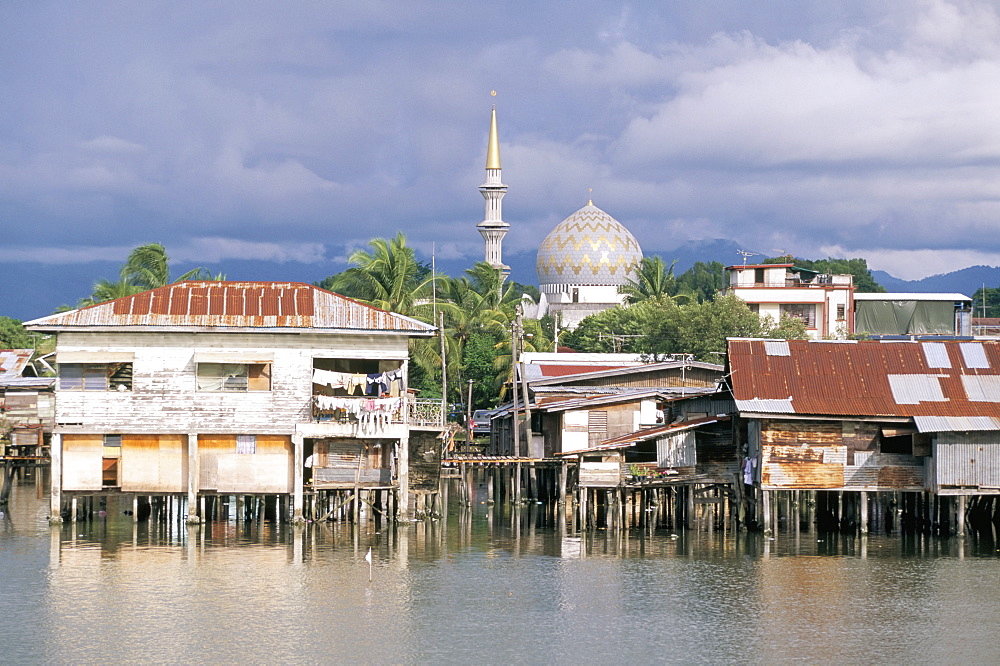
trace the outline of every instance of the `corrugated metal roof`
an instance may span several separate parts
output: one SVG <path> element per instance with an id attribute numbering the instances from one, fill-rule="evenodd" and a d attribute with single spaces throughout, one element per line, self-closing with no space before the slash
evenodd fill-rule
<path id="1" fill-rule="evenodd" d="M 795 409 L 790 398 L 785 400 L 777 399 L 765 399 L 736 400 L 736 403 L 738 411 L 751 412 L 782 413 L 795 414 Z"/>
<path id="2" fill-rule="evenodd" d="M 965 417 L 943 416 L 915 416 L 914 421 L 919 432 L 968 432 L 977 431 L 1000 430 L 1000 417 L 980 416 Z"/>
<path id="3" fill-rule="evenodd" d="M 228 329 L 322 329 L 345 331 L 402 332 L 418 335 L 431 335 L 435 327 L 411 318 L 379 309 L 305 283 L 189 281 L 170 285 L 89 307 L 44 317 L 24 324 L 34 330 L 99 329 L 104 328 L 137 327 L 157 329 L 223 328 Z"/>
<path id="4" fill-rule="evenodd" d="M 625 435 L 602 441 L 599 448 L 613 448 L 631 445 L 638 442 L 665 437 L 671 434 L 688 430 L 702 426 L 730 420 L 728 415 L 718 415 L 679 422 L 667 425 L 644 429 Z"/>
<path id="5" fill-rule="evenodd" d="M 931 354 L 947 354 L 949 367 L 941 367 L 943 357 L 929 364 L 923 342 L 900 342 L 860 341 L 855 344 L 842 344 L 830 341 L 788 341 L 790 356 L 768 355 L 764 340 L 732 339 L 729 343 L 729 380 L 738 409 L 745 412 L 846 416 L 941 417 L 1000 417 L 1000 341 L 980 341 L 973 343 L 948 340 L 935 343 L 941 345 Z"/>
<path id="6" fill-rule="evenodd" d="M 964 375 L 961 378 L 966 395 L 970 401 L 981 402 L 989 402 L 1000 403 L 1000 376 L 992 375 Z"/>
<path id="7" fill-rule="evenodd" d="M 765 352 L 771 356 L 789 356 L 790 354 L 788 344 L 786 340 L 765 340 Z"/>
<path id="8" fill-rule="evenodd" d="M 683 369 L 687 370 L 696 369 L 721 372 L 725 369 L 722 365 L 696 361 L 672 360 L 645 364 L 627 366 L 559 365 L 526 365 L 526 377 L 535 385 L 541 385 L 574 381 L 585 381 L 609 377 L 627 377 L 671 370 Z"/>
<path id="9" fill-rule="evenodd" d="M 942 402 L 946 400 L 941 388 L 940 379 L 937 375 L 924 375 L 914 374 L 898 375 L 886 375 L 894 398 L 899 405 L 912 404 L 918 404 L 922 402 Z"/>
<path id="10" fill-rule="evenodd" d="M 990 368 L 990 364 L 983 349 L 982 342 L 964 342 L 960 344 L 960 348 L 963 359 L 967 367 L 979 369 L 979 368 L 986 369 Z"/>
<path id="11" fill-rule="evenodd" d="M 921 345 L 923 349 L 928 366 L 932 368 L 950 368 L 951 364 L 946 345 L 940 342 L 922 342 Z"/>
<path id="12" fill-rule="evenodd" d="M 0 381 L 4 381 L 21 377 L 30 360 L 34 350 L 29 349 L 15 349 L 13 350 L 0 350 Z"/>

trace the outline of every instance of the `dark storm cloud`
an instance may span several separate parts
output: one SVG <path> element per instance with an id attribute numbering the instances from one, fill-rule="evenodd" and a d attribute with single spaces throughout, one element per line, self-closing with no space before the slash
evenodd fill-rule
<path id="1" fill-rule="evenodd" d="M 1000 263 L 1000 241 L 993 231 L 1000 212 L 1000 132 L 994 118 L 1000 95 L 1000 20 L 990 2 L 920 2 L 624 3 L 537 3 L 508 8 L 485 3 L 6 3 L 0 6 L 0 118 L 0 215 L 5 233 L 0 260 L 69 263 L 118 260 L 139 243 L 160 240 L 176 260 L 207 263 L 228 259 L 329 264 L 329 273 L 341 269 L 348 250 L 402 229 L 417 248 L 472 262 L 480 256 L 481 183 L 489 105 L 499 106 L 510 252 L 531 253 L 554 224 L 583 204 L 588 196 L 632 229 L 648 253 L 665 251 L 687 239 L 723 237 L 813 257 L 834 254 L 868 256 L 874 265 L 908 278 L 974 263 Z"/>

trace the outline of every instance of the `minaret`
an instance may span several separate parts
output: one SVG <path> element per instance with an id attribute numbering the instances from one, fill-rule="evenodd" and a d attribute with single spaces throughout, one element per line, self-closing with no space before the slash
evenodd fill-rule
<path id="1" fill-rule="evenodd" d="M 478 188 L 485 199 L 485 219 L 476 226 L 485 241 L 485 262 L 501 272 L 505 278 L 510 272 L 510 268 L 502 263 L 502 241 L 508 230 L 510 225 L 502 220 L 502 207 L 501 202 L 508 187 L 501 182 L 501 167 L 495 105 L 492 112 L 486 164 L 487 181 Z"/>

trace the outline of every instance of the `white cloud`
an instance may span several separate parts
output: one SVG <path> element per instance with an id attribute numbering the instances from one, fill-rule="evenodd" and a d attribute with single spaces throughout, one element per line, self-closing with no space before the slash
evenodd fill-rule
<path id="1" fill-rule="evenodd" d="M 181 244 L 169 246 L 167 250 L 172 262 L 213 263 L 234 259 L 243 260 L 255 260 L 285 263 L 289 262 L 314 263 L 327 261 L 325 247 L 322 243 L 282 242 L 259 242 L 228 238 L 208 237 L 191 239 Z"/>

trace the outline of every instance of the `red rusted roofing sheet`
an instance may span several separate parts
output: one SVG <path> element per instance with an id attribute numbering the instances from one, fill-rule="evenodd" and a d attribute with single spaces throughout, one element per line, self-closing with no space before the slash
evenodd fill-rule
<path id="1" fill-rule="evenodd" d="M 34 350 L 28 349 L 14 349 L 12 350 L 0 350 L 0 377 L 5 379 L 10 378 L 20 377 L 31 358 Z"/>
<path id="2" fill-rule="evenodd" d="M 967 392 L 962 375 L 998 377 L 984 381 L 1000 383 L 1000 341 L 887 342 L 883 341 L 838 342 L 830 341 L 789 341 L 789 356 L 768 355 L 763 340 L 734 339 L 729 341 L 730 382 L 738 407 L 742 401 L 749 405 L 758 400 L 790 400 L 796 414 L 859 416 L 1000 416 L 1000 400 L 989 391 L 973 400 Z M 924 344 L 944 344 L 951 368 L 929 367 Z M 970 344 L 986 356 L 989 368 L 969 367 L 961 347 Z"/>
<path id="3" fill-rule="evenodd" d="M 27 322 L 30 326 L 43 330 L 86 327 L 120 327 L 275 328 L 389 331 L 427 335 L 435 330 L 433 326 L 408 317 L 375 308 L 305 283 L 271 282 L 192 282 L 174 284 L 116 300 Z"/>

